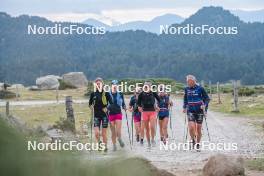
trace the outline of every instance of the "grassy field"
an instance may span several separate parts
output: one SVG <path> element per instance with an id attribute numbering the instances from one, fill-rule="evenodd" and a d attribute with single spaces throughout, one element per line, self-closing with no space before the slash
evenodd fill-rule
<path id="1" fill-rule="evenodd" d="M 217 95 L 214 94 L 212 100 L 212 101 L 210 104 L 210 109 L 214 111 L 231 114 L 235 116 L 242 116 L 259 117 L 264 118 L 264 95 L 253 96 L 245 97 L 239 97 L 239 112 L 233 112 L 233 98 L 231 94 L 221 94 L 221 104 L 218 103 L 218 100 Z"/>
<path id="2" fill-rule="evenodd" d="M 10 114 L 23 120 L 29 128 L 33 127 L 37 127 L 44 124 L 49 125 L 53 125 L 58 121 L 62 119 L 66 119 L 66 114 L 65 105 L 63 104 L 49 104 L 51 105 L 40 106 L 42 105 L 36 106 L 11 106 L 10 109 Z M 84 103 L 86 104 L 73 104 L 76 125 L 75 126 L 78 133 L 83 133 L 82 130 L 83 125 L 88 123 L 90 121 L 91 113 L 89 107 L 88 109 L 88 104 Z M 4 107 L 0 107 L 0 112 L 5 112 L 5 108 Z"/>
<path id="3" fill-rule="evenodd" d="M 27 100 L 56 100 L 57 93 L 56 90 L 49 90 L 35 91 L 31 91 L 25 88 L 21 88 L 17 90 L 20 96 L 19 95 L 19 99 L 20 101 Z M 74 89 L 58 90 L 58 96 L 59 100 L 64 100 L 66 96 L 72 96 L 74 100 L 75 99 L 84 99 L 88 98 L 84 96 L 87 91 L 87 88 L 77 88 L 79 89 Z M 7 89 L 15 93 L 16 91 L 16 89 Z M 13 98 L 14 100 L 17 98 Z"/>

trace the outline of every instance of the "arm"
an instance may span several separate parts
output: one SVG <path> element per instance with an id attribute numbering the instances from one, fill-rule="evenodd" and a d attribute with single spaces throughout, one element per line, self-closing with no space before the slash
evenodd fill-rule
<path id="1" fill-rule="evenodd" d="M 188 102 L 187 95 L 187 88 L 185 88 L 184 91 L 183 104 L 183 109 L 187 109 Z"/>
<path id="2" fill-rule="evenodd" d="M 93 91 L 90 95 L 89 102 L 89 106 L 92 106 L 93 105 L 94 97 L 94 93 Z"/>
<path id="3" fill-rule="evenodd" d="M 155 97 L 158 102 L 159 104 L 161 100 L 160 99 L 160 98 L 156 92 L 153 92 L 154 97 Z"/>
<path id="4" fill-rule="evenodd" d="M 124 101 L 124 96 L 121 92 L 122 105 L 123 109 L 126 109 L 125 100 Z"/>
<path id="5" fill-rule="evenodd" d="M 142 107 L 142 93 L 140 93 L 138 97 L 138 99 L 137 103 L 138 107 Z"/>
<path id="6" fill-rule="evenodd" d="M 113 102 L 112 98 L 109 93 L 110 92 L 106 92 L 106 97 L 108 104 L 113 104 Z"/>
<path id="7" fill-rule="evenodd" d="M 205 111 L 207 111 L 210 100 L 210 99 L 207 93 L 203 87 L 201 87 L 201 93 L 202 97 L 205 107 Z"/>

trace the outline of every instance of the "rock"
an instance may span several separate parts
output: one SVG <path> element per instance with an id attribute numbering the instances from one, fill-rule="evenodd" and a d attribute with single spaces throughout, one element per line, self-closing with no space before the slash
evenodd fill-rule
<path id="1" fill-rule="evenodd" d="M 27 88 L 29 89 L 27 90 L 36 91 L 41 91 L 39 90 L 41 89 L 36 86 L 31 86 Z"/>
<path id="2" fill-rule="evenodd" d="M 0 83 L 0 90 L 4 90 L 4 83 Z"/>
<path id="3" fill-rule="evenodd" d="M 11 87 L 11 89 L 16 89 L 16 88 L 20 89 L 24 89 L 25 88 L 24 85 L 20 84 L 13 84 Z"/>
<path id="4" fill-rule="evenodd" d="M 64 82 L 72 86 L 80 88 L 78 87 L 86 87 L 88 83 L 87 79 L 83 72 L 69 72 L 71 73 L 64 74 L 62 77 Z"/>
<path id="5" fill-rule="evenodd" d="M 240 157 L 232 157 L 225 155 L 221 154 L 217 154 L 217 155 L 210 157 L 208 161 L 205 165 L 203 169 L 203 176 L 241 176 L 245 175 L 244 162 L 242 158 Z"/>
<path id="6" fill-rule="evenodd" d="M 59 85 L 58 76 L 50 75 L 48 75 L 43 77 L 37 78 L 36 82 L 36 86 L 37 85 L 39 89 L 44 90 L 53 90 L 58 89 Z"/>

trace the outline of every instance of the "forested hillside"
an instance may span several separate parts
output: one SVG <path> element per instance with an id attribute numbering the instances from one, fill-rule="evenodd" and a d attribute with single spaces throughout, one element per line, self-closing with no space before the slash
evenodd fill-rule
<path id="1" fill-rule="evenodd" d="M 137 78 L 152 77 L 166 77 L 175 79 L 180 81 L 184 81 L 184 75 L 191 73 L 196 75 L 199 79 L 225 82 L 234 79 L 241 79 L 244 84 L 264 84 L 264 23 L 245 23 L 240 20 L 229 12 L 219 7 L 205 7 L 200 10 L 182 23 L 176 25 L 183 25 L 191 23 L 195 25 L 207 24 L 213 26 L 238 26 L 238 35 L 159 35 L 142 31 L 108 32 L 104 35 L 27 35 L 27 24 L 35 24 L 45 26 L 52 26 L 52 22 L 40 17 L 32 17 L 25 15 L 14 18 L 5 13 L 0 13 L 0 82 L 17 82 L 27 84 L 34 84 L 36 77 L 48 74 L 55 74 L 60 75 L 66 72 L 73 71 L 83 71 L 90 80 L 98 76 L 105 78 L 116 78 L 133 77 Z M 69 23 L 62 23 L 62 25 L 69 25 Z"/>

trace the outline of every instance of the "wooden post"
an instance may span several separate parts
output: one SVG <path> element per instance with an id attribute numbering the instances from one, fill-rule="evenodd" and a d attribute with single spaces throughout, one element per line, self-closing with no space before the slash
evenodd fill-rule
<path id="1" fill-rule="evenodd" d="M 72 104 L 72 97 L 71 96 L 67 96 L 66 99 L 65 103 L 66 107 L 66 109 L 67 119 L 74 124 L 75 124 L 74 113 L 73 107 Z"/>
<path id="2" fill-rule="evenodd" d="M 238 82 L 237 81 L 233 81 L 233 99 L 234 97 L 233 104 L 233 112 L 239 112 L 238 105 Z"/>
<path id="3" fill-rule="evenodd" d="M 9 101 L 7 101 L 6 104 L 6 116 L 8 117 L 10 113 L 9 104 L 10 106 Z"/>
<path id="4" fill-rule="evenodd" d="M 218 104 L 221 104 L 221 100 L 220 91 L 220 84 L 221 83 L 217 82 L 217 90 L 218 100 Z"/>
<path id="5" fill-rule="evenodd" d="M 56 100 L 58 104 L 59 102 L 59 95 L 58 86 L 56 89 Z"/>
<path id="6" fill-rule="evenodd" d="M 204 80 L 201 80 L 201 86 L 204 87 Z"/>
<path id="7" fill-rule="evenodd" d="M 16 85 L 16 101 L 20 100 L 19 99 L 19 92 L 18 85 Z"/>
<path id="8" fill-rule="evenodd" d="M 212 84 L 210 80 L 209 83 L 209 89 L 210 93 L 209 91 L 210 95 L 210 99 L 212 100 Z"/>

